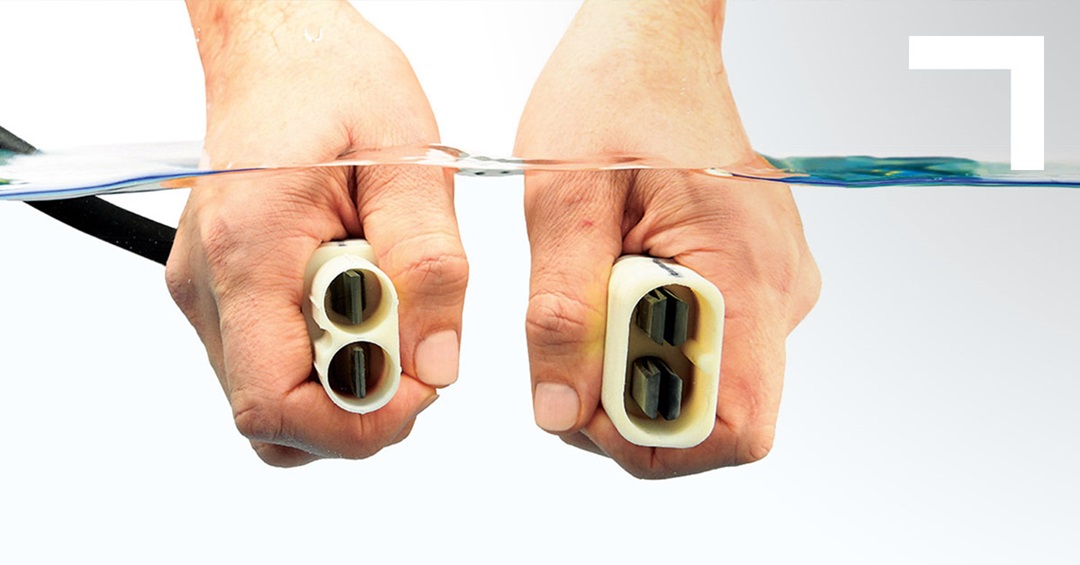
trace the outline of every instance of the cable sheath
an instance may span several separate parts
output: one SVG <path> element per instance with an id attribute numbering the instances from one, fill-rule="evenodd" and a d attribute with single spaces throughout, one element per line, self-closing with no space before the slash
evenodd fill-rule
<path id="1" fill-rule="evenodd" d="M 162 265 L 166 264 L 176 233 L 175 229 L 139 215 L 94 196 L 62 200 L 26 202 L 33 208 L 75 229 Z M 0 149 L 19 154 L 32 154 L 37 152 L 36 148 L 0 126 Z"/>

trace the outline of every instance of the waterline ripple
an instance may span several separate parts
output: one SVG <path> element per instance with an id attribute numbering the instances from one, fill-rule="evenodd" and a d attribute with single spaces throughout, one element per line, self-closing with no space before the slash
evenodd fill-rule
<path id="1" fill-rule="evenodd" d="M 292 170 L 319 167 L 399 165 L 422 165 L 453 169 L 461 176 L 519 176 L 527 171 L 592 171 L 642 169 L 688 169 L 662 159 L 638 156 L 622 156 L 583 160 L 529 159 L 476 155 L 448 146 L 405 147 L 353 152 L 324 163 L 276 163 L 238 168 L 209 170 L 200 167 L 201 146 L 198 142 L 107 146 L 23 155 L 0 151 L 0 200 L 53 200 L 95 195 L 150 191 L 175 188 L 189 188 L 204 176 Z M 1049 164 L 1044 172 L 1011 171 L 1009 165 L 949 157 L 897 157 L 841 156 L 837 157 L 763 157 L 769 166 L 690 168 L 706 175 L 800 185 L 857 188 L 900 186 L 968 186 L 1080 188 L 1080 163 Z"/>

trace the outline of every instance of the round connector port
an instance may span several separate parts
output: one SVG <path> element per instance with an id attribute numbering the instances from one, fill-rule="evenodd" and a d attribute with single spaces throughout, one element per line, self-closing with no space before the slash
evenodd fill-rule
<path id="1" fill-rule="evenodd" d="M 325 296 L 325 310 L 330 321 L 340 326 L 359 326 L 371 319 L 378 309 L 382 300 L 382 287 L 377 274 L 365 269 L 350 269 L 341 273 L 333 279 L 327 288 Z"/>
<path id="2" fill-rule="evenodd" d="M 366 342 L 355 342 L 342 347 L 331 360 L 327 377 L 331 390 L 349 400 L 361 400 L 378 395 L 381 386 L 386 381 L 388 366 L 386 353 L 380 346 Z"/>

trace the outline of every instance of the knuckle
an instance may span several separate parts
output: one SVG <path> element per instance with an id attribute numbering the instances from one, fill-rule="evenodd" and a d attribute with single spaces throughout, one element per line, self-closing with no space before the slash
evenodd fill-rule
<path id="1" fill-rule="evenodd" d="M 352 451 L 342 454 L 342 458 L 350 460 L 364 460 L 372 457 L 380 452 L 384 446 L 361 446 Z"/>
<path id="2" fill-rule="evenodd" d="M 290 468 L 299 466 L 310 462 L 317 458 L 310 454 L 294 449 L 278 445 L 252 441 L 252 447 L 258 457 L 266 464 L 274 467 L 283 468 Z"/>
<path id="3" fill-rule="evenodd" d="M 228 293 L 229 285 L 228 279 L 234 271 L 235 255 L 239 249 L 242 249 L 244 237 L 241 228 L 234 222 L 222 217 L 218 217 L 204 225 L 201 236 L 201 243 L 211 283 L 210 289 L 214 296 L 220 297 Z"/>
<path id="4" fill-rule="evenodd" d="M 648 480 L 652 481 L 673 478 L 687 474 L 668 465 L 660 451 L 656 448 L 649 448 L 646 454 L 634 460 L 622 461 L 617 461 L 622 468 L 633 477 L 642 480 Z"/>
<path id="5" fill-rule="evenodd" d="M 579 344 L 588 341 L 596 330 L 593 321 L 599 319 L 599 312 L 582 300 L 567 294 L 549 291 L 537 293 L 530 297 L 526 315 L 526 333 L 528 341 L 535 346 L 546 347 L 555 347 Z"/>
<path id="6" fill-rule="evenodd" d="M 275 259 L 280 257 L 281 250 L 288 245 L 290 250 L 296 233 L 270 225 L 276 220 L 268 220 L 262 225 L 253 224 L 254 218 L 237 215 L 233 219 L 219 216 L 206 222 L 202 227 L 200 243 L 208 277 L 208 290 L 215 299 L 224 299 L 246 294 L 259 279 L 256 273 L 281 275 L 281 267 Z"/>
<path id="7" fill-rule="evenodd" d="M 212 269 L 226 265 L 230 256 L 236 248 L 242 244 L 243 238 L 242 230 L 239 226 L 224 215 L 218 215 L 204 225 L 201 231 L 201 244 L 205 253 L 207 263 Z"/>
<path id="8" fill-rule="evenodd" d="M 413 429 L 415 424 L 415 420 L 413 420 L 408 423 L 400 433 L 389 442 L 387 446 L 395 445 L 404 441 L 411 435 Z"/>
<path id="9" fill-rule="evenodd" d="M 779 245 L 774 244 L 747 251 L 745 255 L 753 266 L 753 271 L 757 273 L 757 279 L 763 290 L 779 304 L 786 304 L 798 293 L 800 281 L 800 258 L 794 245 Z"/>
<path id="10" fill-rule="evenodd" d="M 195 309 L 197 301 L 197 291 L 189 269 L 185 266 L 180 265 L 173 261 L 168 261 L 165 273 L 166 285 L 172 299 L 182 312 L 189 317 Z"/>
<path id="11" fill-rule="evenodd" d="M 255 443 L 252 447 L 258 457 L 266 464 L 273 467 L 284 468 L 289 466 L 287 461 L 273 445 L 269 444 Z"/>
<path id="12" fill-rule="evenodd" d="M 443 235 L 432 235 L 421 239 L 404 242 L 400 249 L 400 273 L 407 285 L 416 289 L 423 293 L 452 294 L 456 295 L 464 292 L 469 276 L 469 268 L 467 259 L 456 239 Z"/>
<path id="13" fill-rule="evenodd" d="M 457 294 L 464 291 L 465 285 L 469 280 L 469 262 L 460 250 L 446 251 L 438 251 L 437 248 L 426 247 L 422 252 L 413 257 L 409 257 L 405 264 L 405 272 L 408 278 L 415 281 L 421 288 L 430 288 L 441 294 Z"/>
<path id="14" fill-rule="evenodd" d="M 798 262 L 792 257 L 784 252 L 774 257 L 770 264 L 768 282 L 770 286 L 778 296 L 789 299 L 797 294 L 799 287 L 799 273 Z"/>
<path id="15" fill-rule="evenodd" d="M 821 287 L 820 271 L 803 238 L 800 231 L 798 235 L 793 234 L 789 240 L 781 244 L 775 244 L 766 249 L 762 249 L 755 254 L 761 258 L 760 265 L 763 276 L 761 279 L 768 291 L 781 304 L 785 304 L 797 309 L 802 305 L 808 303 L 812 306 L 816 301 Z"/>
<path id="16" fill-rule="evenodd" d="M 656 481 L 676 477 L 680 474 L 661 468 L 654 468 L 649 466 L 627 465 L 623 467 L 632 477 L 641 480 Z"/>
<path id="17" fill-rule="evenodd" d="M 277 444 L 281 439 L 282 433 L 282 417 L 280 409 L 260 396 L 256 396 L 242 389 L 233 390 L 232 399 L 234 414 L 234 423 L 241 434 L 251 440 Z"/>
<path id="18" fill-rule="evenodd" d="M 807 312 L 818 302 L 822 289 L 822 276 L 817 262 L 807 253 L 806 269 L 804 278 L 805 282 L 802 286 L 802 299 L 804 307 Z"/>
<path id="19" fill-rule="evenodd" d="M 773 446 L 775 435 L 775 426 L 764 426 L 755 428 L 744 433 L 739 436 L 735 465 L 740 465 L 752 463 L 762 460 L 771 452 Z"/>

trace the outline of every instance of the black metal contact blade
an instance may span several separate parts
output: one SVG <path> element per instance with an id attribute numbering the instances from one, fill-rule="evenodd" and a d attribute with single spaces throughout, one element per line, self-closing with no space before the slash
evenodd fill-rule
<path id="1" fill-rule="evenodd" d="M 331 388 L 339 393 L 356 397 L 362 399 L 366 397 L 367 389 L 367 356 L 363 344 L 353 343 L 345 347 L 332 361 L 329 374 Z"/>
<path id="2" fill-rule="evenodd" d="M 654 419 L 658 416 L 662 371 L 654 364 L 655 358 L 644 358 L 634 361 L 632 366 L 631 395 L 637 404 L 648 418 Z"/>
<path id="3" fill-rule="evenodd" d="M 350 365 L 351 373 L 349 376 L 351 385 L 355 396 L 362 399 L 366 397 L 367 390 L 367 368 L 365 351 L 363 347 L 355 344 L 350 352 Z"/>
<path id="4" fill-rule="evenodd" d="M 349 270 L 336 277 L 331 284 L 330 292 L 331 296 L 331 308 L 338 314 L 346 318 L 352 324 L 360 324 L 363 320 L 363 313 L 365 304 L 364 287 L 364 276 L 362 272 L 355 270 Z"/>
<path id="5" fill-rule="evenodd" d="M 635 324 L 655 342 L 659 344 L 663 344 L 667 323 L 667 316 L 669 308 L 667 299 L 660 289 L 654 289 L 648 293 L 638 302 L 635 312 Z"/>
<path id="6" fill-rule="evenodd" d="M 683 387 L 683 379 L 662 362 L 658 363 L 662 373 L 660 381 L 658 404 L 658 412 L 665 420 L 670 421 L 677 419 L 681 412 L 681 407 Z"/>
<path id="7" fill-rule="evenodd" d="M 662 340 L 676 347 L 684 344 L 687 338 L 689 319 L 689 305 L 668 290 L 661 288 L 659 291 L 664 295 L 666 308 L 665 321 Z"/>

